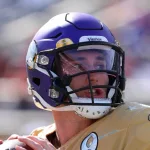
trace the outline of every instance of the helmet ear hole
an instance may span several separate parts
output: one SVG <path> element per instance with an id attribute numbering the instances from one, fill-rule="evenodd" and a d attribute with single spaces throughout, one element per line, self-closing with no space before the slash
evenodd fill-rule
<path id="1" fill-rule="evenodd" d="M 34 78 L 36 77 L 32 78 L 33 83 L 35 83 L 38 87 L 40 84 L 40 79 L 38 78 Z"/>

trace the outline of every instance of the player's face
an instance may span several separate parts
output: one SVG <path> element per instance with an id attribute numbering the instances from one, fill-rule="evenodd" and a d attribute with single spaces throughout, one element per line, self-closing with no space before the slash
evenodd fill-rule
<path id="1" fill-rule="evenodd" d="M 79 54 L 77 53 L 75 54 L 74 55 L 75 58 L 76 56 L 77 64 L 84 66 L 84 69 L 87 70 L 93 70 L 106 69 L 106 62 L 102 53 L 96 52 L 82 52 Z M 93 86 L 96 85 L 107 85 L 108 83 L 108 77 L 106 73 L 91 73 L 90 76 L 91 85 Z M 74 78 L 72 81 L 71 85 L 72 89 L 77 89 L 81 87 L 88 86 L 89 84 L 88 75 L 81 75 L 79 76 Z M 107 97 L 106 96 L 106 89 L 98 88 L 94 88 L 93 91 L 94 97 L 101 98 Z M 80 92 L 79 92 L 76 94 L 80 97 L 91 97 L 90 91 L 89 90 L 85 90 Z"/>
<path id="2" fill-rule="evenodd" d="M 66 67 L 70 69 L 63 69 L 64 74 L 73 74 L 82 72 L 86 71 L 95 70 L 105 70 L 106 68 L 106 62 L 104 54 L 97 51 L 82 51 L 78 53 L 75 53 L 71 56 L 69 57 L 71 58 L 69 62 L 71 63 L 70 67 Z M 101 85 L 107 85 L 108 83 L 108 77 L 107 73 L 104 73 L 96 72 L 94 73 L 90 73 L 89 80 L 87 74 L 83 74 L 75 77 L 73 78 L 71 83 L 70 86 L 73 90 L 85 87 L 85 86 L 89 86 L 91 84 L 92 86 Z M 104 88 L 93 88 L 93 94 L 95 98 L 105 98 L 106 96 L 106 89 Z M 76 93 L 79 97 L 89 97 L 90 99 L 91 95 L 89 88 L 88 90 L 86 90 L 80 91 Z M 64 68 L 65 68 L 67 64 L 69 66 L 67 63 Z M 90 83 L 89 81 L 90 78 Z"/>

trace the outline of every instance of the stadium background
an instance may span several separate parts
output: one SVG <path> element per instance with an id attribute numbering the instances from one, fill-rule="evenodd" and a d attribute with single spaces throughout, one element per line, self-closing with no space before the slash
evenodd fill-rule
<path id="1" fill-rule="evenodd" d="M 25 62 L 25 57 L 28 46 L 32 38 L 38 29 L 53 16 L 64 12 L 77 11 L 89 13 L 103 21 L 112 31 L 119 41 L 126 52 L 126 66 L 127 86 L 125 94 L 125 101 L 135 101 L 150 105 L 150 50 L 149 46 L 150 40 L 150 0 L 83 0 L 11 0 L 1 0 L 0 3 L 0 119 L 0 139 L 4 139 L 14 133 L 23 135 L 28 134 L 36 127 L 47 125 L 54 121 L 50 113 L 35 108 L 31 97 L 27 93 Z"/>

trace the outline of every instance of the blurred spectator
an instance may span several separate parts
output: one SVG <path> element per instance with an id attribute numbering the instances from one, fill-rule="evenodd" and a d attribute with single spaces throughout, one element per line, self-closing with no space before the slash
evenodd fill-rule
<path id="1" fill-rule="evenodd" d="M 0 53 L 0 77 L 4 77 L 5 75 L 4 76 L 5 73 L 8 61 L 8 57 L 6 56 L 1 52 Z"/>

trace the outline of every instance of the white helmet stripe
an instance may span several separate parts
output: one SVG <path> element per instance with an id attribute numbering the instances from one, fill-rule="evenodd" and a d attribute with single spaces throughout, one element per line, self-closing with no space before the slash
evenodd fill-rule
<path id="1" fill-rule="evenodd" d="M 45 106 L 43 107 L 46 107 L 46 111 L 47 110 L 52 111 L 50 110 L 64 111 L 70 111 L 74 110 L 74 106 L 73 105 L 71 106 L 72 105 L 61 107 L 53 107 L 46 102 L 35 90 L 32 90 L 33 95 L 37 97 L 41 104 L 40 105 L 42 104 L 43 106 L 41 107 Z M 38 103 L 38 102 L 34 100 L 35 104 Z M 45 108 L 43 108 L 44 110 Z"/>
<path id="2" fill-rule="evenodd" d="M 44 69 L 41 68 L 36 65 L 38 64 L 35 64 L 35 69 L 45 74 L 45 75 L 49 76 L 48 72 Z M 54 72 L 50 71 L 53 76 L 53 77 L 57 77 L 57 76 Z"/>
<path id="3" fill-rule="evenodd" d="M 108 94 L 108 98 L 111 99 L 112 99 L 113 95 L 114 97 L 115 89 L 113 88 L 111 88 Z M 116 79 L 113 84 L 114 87 L 116 83 Z"/>

